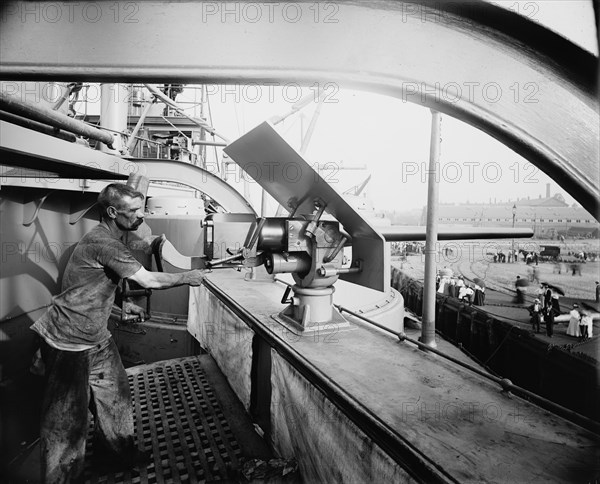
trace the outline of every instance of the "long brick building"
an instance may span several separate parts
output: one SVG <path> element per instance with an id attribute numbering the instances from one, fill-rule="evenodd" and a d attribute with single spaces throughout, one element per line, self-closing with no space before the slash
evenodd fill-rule
<path id="1" fill-rule="evenodd" d="M 483 203 L 440 204 L 438 211 L 440 224 L 475 226 L 513 226 L 513 209 L 514 211 L 514 227 L 531 227 L 534 231 L 535 237 L 541 238 L 556 239 L 562 236 L 569 238 L 599 238 L 600 223 L 588 212 L 578 205 L 568 205 L 562 195 L 558 193 L 551 196 L 547 189 L 547 196 L 536 198 L 524 198 L 508 202 L 481 204 Z M 425 225 L 426 209 L 424 207 L 421 218 L 421 223 Z"/>

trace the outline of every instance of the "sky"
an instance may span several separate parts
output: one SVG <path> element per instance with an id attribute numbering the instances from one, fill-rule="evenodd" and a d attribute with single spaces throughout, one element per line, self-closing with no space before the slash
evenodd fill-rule
<path id="1" fill-rule="evenodd" d="M 423 207 L 426 203 L 431 117 L 430 110 L 386 96 L 356 91 L 337 91 L 334 96 L 338 103 L 324 103 L 305 157 L 310 164 L 324 164 L 321 174 L 337 191 L 342 192 L 358 185 L 370 175 L 371 179 L 365 191 L 377 210 L 401 211 Z M 520 197 L 546 195 L 546 183 L 551 183 L 552 195 L 561 189 L 542 172 L 514 152 L 486 134 L 448 116 L 442 116 L 442 141 L 440 165 L 440 203 L 506 201 Z M 307 126 L 317 104 L 307 106 L 303 116 L 294 115 L 278 126 L 280 133 L 294 148 L 299 149 L 301 142 L 301 124 Z M 236 119 L 241 134 L 268 118 L 260 115 L 260 107 L 236 104 L 222 109 L 231 109 L 230 116 Z M 214 126 L 218 129 L 226 124 L 214 117 Z M 273 115 L 285 113 L 286 109 L 273 112 Z M 218 114 L 227 116 L 222 110 Z"/>
<path id="2" fill-rule="evenodd" d="M 327 164 L 321 174 L 340 192 L 350 189 L 372 176 L 365 193 L 378 211 L 403 211 L 422 208 L 426 204 L 431 110 L 395 98 L 366 92 L 342 90 L 333 84 L 325 87 L 325 99 L 312 137 L 305 154 L 308 163 Z M 440 203 L 512 201 L 518 198 L 545 196 L 548 182 L 551 194 L 561 193 L 569 204 L 576 202 L 559 185 L 523 158 L 488 135 L 445 114 L 442 118 L 442 141 L 440 165 Z M 208 86 L 213 127 L 233 140 L 269 118 L 287 113 L 299 99 L 314 94 L 313 89 L 290 84 L 281 87 L 251 86 Z M 597 55 L 597 45 L 591 2 L 575 0 L 544 0 L 540 1 L 500 1 L 494 2 L 543 24 Z M 278 131 L 295 149 L 300 150 L 302 131 L 306 129 L 318 105 L 313 96 L 306 107 L 277 126 Z M 251 202 L 259 207 L 260 191 L 255 184 L 250 184 Z M 192 95 L 184 92 L 177 101 L 193 101 Z"/>

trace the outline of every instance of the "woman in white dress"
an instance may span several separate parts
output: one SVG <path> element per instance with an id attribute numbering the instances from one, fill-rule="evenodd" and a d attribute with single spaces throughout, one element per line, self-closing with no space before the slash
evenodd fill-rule
<path id="1" fill-rule="evenodd" d="M 472 288 L 468 286 L 465 285 L 460 288 L 458 296 L 459 300 L 466 302 L 469 304 L 471 304 L 473 300 L 474 292 Z"/>
<path id="2" fill-rule="evenodd" d="M 576 337 L 580 337 L 581 335 L 579 324 L 581 316 L 578 310 L 578 305 L 573 303 L 573 308 L 570 312 L 570 318 L 569 323 L 566 334 L 572 336 Z"/>

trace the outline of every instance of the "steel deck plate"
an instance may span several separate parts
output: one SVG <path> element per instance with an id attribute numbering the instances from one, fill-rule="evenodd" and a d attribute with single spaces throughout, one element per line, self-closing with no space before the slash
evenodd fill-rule
<path id="1" fill-rule="evenodd" d="M 137 447 L 152 454 L 147 466 L 118 472 L 107 472 L 94 466 L 94 447 L 91 428 L 87 444 L 86 455 L 85 483 L 183 483 L 208 482 L 218 480 L 229 480 L 237 474 L 241 464 L 242 451 L 223 413 L 214 391 L 201 364 L 201 357 L 189 357 L 127 369 L 132 394 Z"/>

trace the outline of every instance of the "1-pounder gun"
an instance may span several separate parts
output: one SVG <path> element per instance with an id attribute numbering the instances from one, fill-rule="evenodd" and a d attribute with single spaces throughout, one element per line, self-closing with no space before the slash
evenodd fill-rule
<path id="1" fill-rule="evenodd" d="M 214 219 L 210 216 L 205 222 L 205 254 L 212 256 L 215 252 L 215 239 L 223 247 L 228 255 L 220 259 L 207 260 L 206 266 L 210 268 L 239 266 L 246 267 L 264 266 L 269 275 L 291 273 L 295 284 L 287 287 L 281 302 L 290 304 L 278 315 L 278 319 L 295 332 L 322 330 L 325 325 L 335 324 L 336 329 L 349 325 L 333 306 L 334 285 L 340 274 L 357 273 L 361 271 L 361 262 L 357 259 L 352 267 L 345 263 L 343 248 L 350 240 L 350 235 L 341 231 L 339 222 L 323 216 L 326 205 L 322 200 L 316 200 L 314 214 L 302 217 L 278 218 L 260 218 L 251 222 L 243 247 L 235 249 L 227 246 L 226 237 L 240 228 L 231 226 L 246 216 L 220 214 Z"/>

